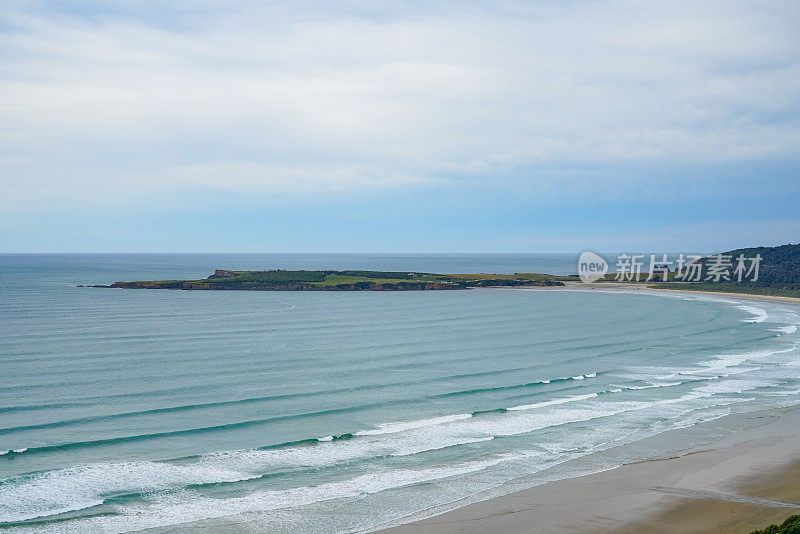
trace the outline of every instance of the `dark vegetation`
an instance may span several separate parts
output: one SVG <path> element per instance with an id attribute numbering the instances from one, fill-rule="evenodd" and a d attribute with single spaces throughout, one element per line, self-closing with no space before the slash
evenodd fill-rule
<path id="1" fill-rule="evenodd" d="M 774 524 L 770 525 L 764 529 L 754 531 L 750 534 L 800 534 L 800 515 L 794 515 L 787 518 L 781 525 Z"/>
<path id="2" fill-rule="evenodd" d="M 697 291 L 707 291 L 776 296 L 800 297 L 800 244 L 788 244 L 775 247 L 762 247 L 738 249 L 721 254 L 732 257 L 735 266 L 736 258 L 742 255 L 746 258 L 753 258 L 760 254 L 761 259 L 757 281 L 736 282 L 735 280 L 706 281 L 707 265 L 715 260 L 711 257 L 704 258 L 698 261 L 702 266 L 702 282 L 683 282 L 672 273 L 668 276 L 667 283 L 655 284 L 655 288 Z"/>
<path id="3" fill-rule="evenodd" d="M 762 247 L 738 249 L 723 253 L 727 256 L 732 256 L 734 260 L 741 255 L 747 258 L 751 258 L 760 255 L 762 260 L 758 279 L 758 283 L 767 284 L 792 283 L 800 283 L 800 244 L 788 244 L 775 247 Z M 707 263 L 710 258 L 704 258 L 700 263 Z"/>

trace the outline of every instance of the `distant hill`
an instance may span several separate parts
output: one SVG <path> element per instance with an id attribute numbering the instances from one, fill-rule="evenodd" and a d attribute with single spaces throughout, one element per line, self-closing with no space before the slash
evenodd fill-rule
<path id="1" fill-rule="evenodd" d="M 800 283 L 800 244 L 787 244 L 774 247 L 761 247 L 737 249 L 723 253 L 725 255 L 731 255 L 734 259 L 740 255 L 751 258 L 759 254 L 762 258 L 758 280 L 759 283 L 769 284 L 780 283 Z"/>
<path id="2" fill-rule="evenodd" d="M 800 244 L 789 244 L 773 247 L 759 247 L 738 249 L 721 253 L 726 256 L 731 256 L 734 265 L 738 256 L 742 255 L 749 260 L 759 254 L 762 258 L 759 268 L 759 275 L 756 282 L 748 281 L 736 282 L 735 280 L 711 282 L 706 279 L 707 270 L 704 265 L 701 281 L 692 281 L 688 283 L 681 283 L 679 279 L 674 279 L 668 283 L 657 284 L 653 287 L 665 289 L 674 289 L 694 291 L 705 291 L 759 295 L 767 295 L 800 298 Z M 697 262 L 706 265 L 713 261 L 713 256 L 701 259 Z M 749 261 L 745 264 L 750 265 Z"/>

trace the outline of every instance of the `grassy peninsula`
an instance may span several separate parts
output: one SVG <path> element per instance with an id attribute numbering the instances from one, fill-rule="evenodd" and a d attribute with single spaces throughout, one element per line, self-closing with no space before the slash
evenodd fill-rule
<path id="1" fill-rule="evenodd" d="M 535 273 L 518 273 L 510 275 L 486 274 L 445 274 L 410 272 L 393 272 L 350 270 L 345 271 L 279 270 L 251 271 L 217 270 L 206 279 L 192 280 L 141 281 L 117 282 L 107 286 L 97 285 L 92 287 L 135 289 L 227 290 L 274 290 L 291 291 L 308 290 L 349 291 L 455 290 L 475 287 L 556 286 L 564 284 L 552 276 Z"/>
<path id="2" fill-rule="evenodd" d="M 235 290 L 304 290 L 351 291 L 454 290 L 475 287 L 561 286 L 566 283 L 579 283 L 578 275 L 559 276 L 537 273 L 491 274 L 484 273 L 466 274 L 445 274 L 413 272 L 353 270 L 277 270 L 256 271 L 218 270 L 205 279 L 189 280 L 134 281 L 92 286 L 131 289 Z M 758 280 L 737 282 L 722 280 L 716 282 L 708 281 L 708 265 L 711 261 L 710 257 L 699 259 L 699 281 L 687 281 L 674 269 L 651 273 L 642 272 L 638 283 L 651 288 L 677 290 L 729 293 L 800 298 L 800 244 L 788 244 L 775 247 L 763 247 L 733 250 L 722 254 L 734 258 L 743 255 L 749 258 L 759 255 L 762 259 Z M 611 271 L 596 282 L 612 285 L 618 282 L 626 284 L 637 283 L 631 280 L 616 280 L 617 275 Z"/>

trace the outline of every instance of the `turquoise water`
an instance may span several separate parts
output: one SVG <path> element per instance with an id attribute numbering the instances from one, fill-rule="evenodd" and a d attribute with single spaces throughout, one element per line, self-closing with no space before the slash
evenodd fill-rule
<path id="1" fill-rule="evenodd" d="M 546 468 L 551 479 L 567 461 L 673 429 L 734 413 L 797 403 L 800 390 L 800 309 L 794 305 L 698 296 L 609 291 L 489 289 L 446 292 L 190 292 L 76 288 L 76 284 L 205 276 L 215 268 L 347 268 L 485 272 L 574 272 L 571 255 L 438 256 L 274 255 L 211 256 L 193 255 L 12 256 L 0 256 L 0 526 L 13 532 L 125 532 L 147 528 L 172 532 L 195 529 L 280 532 L 369 530 L 533 484 Z"/>

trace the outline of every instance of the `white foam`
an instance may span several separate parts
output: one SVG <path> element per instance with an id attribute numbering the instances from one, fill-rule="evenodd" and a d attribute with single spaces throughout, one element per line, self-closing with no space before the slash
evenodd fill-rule
<path id="1" fill-rule="evenodd" d="M 587 378 L 594 378 L 598 375 L 595 371 L 594 373 L 589 373 L 581 375 L 569 377 L 564 377 L 566 378 L 570 378 L 573 380 L 583 380 Z"/>
<path id="2" fill-rule="evenodd" d="M 713 395 L 725 393 L 739 393 L 763 387 L 775 385 L 774 382 L 766 380 L 747 380 L 738 379 L 718 382 L 708 382 L 694 389 L 701 394 L 709 393 Z"/>
<path id="3" fill-rule="evenodd" d="M 261 513 L 302 506 L 342 498 L 356 498 L 402 487 L 477 472 L 513 457 L 507 455 L 491 459 L 422 469 L 404 469 L 386 470 L 360 475 L 344 480 L 282 490 L 260 490 L 242 497 L 222 498 L 209 498 L 189 493 L 166 495 L 153 495 L 147 506 L 137 505 L 119 506 L 119 515 L 83 518 L 52 526 L 44 525 L 39 532 L 56 531 L 64 528 L 76 532 L 125 532 L 176 525 L 255 512 Z"/>
<path id="4" fill-rule="evenodd" d="M 589 394 L 571 396 L 532 404 L 516 406 L 508 408 L 509 411 L 513 411 L 530 410 L 550 406 L 562 404 L 597 397 L 598 393 L 593 393 Z"/>
<path id="5" fill-rule="evenodd" d="M 742 368 L 736 368 L 754 360 L 760 360 L 774 355 L 790 353 L 798 350 L 797 345 L 787 348 L 782 347 L 773 349 L 752 351 L 738 354 L 720 354 L 709 360 L 698 362 L 695 367 L 668 368 L 660 367 L 637 367 L 638 373 L 623 376 L 637 380 L 667 380 L 690 376 L 696 379 L 707 380 L 717 380 L 731 375 L 755 371 L 761 368 L 754 366 Z M 788 360 L 780 363 L 790 363 Z"/>
<path id="6" fill-rule="evenodd" d="M 377 429 L 360 431 L 354 434 L 358 436 L 365 436 L 387 434 L 401 432 L 413 429 L 439 425 L 459 420 L 471 418 L 472 414 L 456 414 L 426 419 L 402 422 L 385 423 L 378 425 Z"/>
<path id="7" fill-rule="evenodd" d="M 798 328 L 798 325 L 794 324 L 773 329 L 770 330 L 776 332 L 778 332 L 780 336 L 781 335 L 786 334 L 791 334 L 797 332 Z"/>
<path id="8" fill-rule="evenodd" d="M 742 322 L 749 323 L 762 323 L 770 316 L 765 309 L 743 303 L 741 300 L 735 300 L 707 295 L 679 295 L 675 293 L 665 292 L 644 292 L 647 294 L 682 300 L 690 300 L 721 303 L 734 305 L 741 310 L 752 314 L 752 318 L 743 319 Z M 633 294 L 641 292 L 629 292 Z"/>
<path id="9" fill-rule="evenodd" d="M 766 310 L 757 307 L 741 304 L 736 306 L 739 309 L 747 312 L 753 314 L 753 318 L 743 319 L 742 322 L 751 323 L 760 323 L 765 321 L 768 317 Z"/>
<path id="10" fill-rule="evenodd" d="M 767 350 L 754 351 L 738 354 L 725 354 L 716 356 L 715 359 L 701 362 L 698 365 L 702 367 L 696 372 L 727 370 L 732 367 L 736 367 L 741 365 L 748 361 L 762 359 L 778 354 L 783 354 L 796 351 L 797 347 L 784 348 Z"/>
<path id="11" fill-rule="evenodd" d="M 800 394 L 800 388 L 791 390 L 775 391 L 771 391 L 768 395 L 775 396 L 794 396 Z"/>
<path id="12" fill-rule="evenodd" d="M 199 465 L 247 472 L 262 473 L 273 469 L 304 467 L 323 467 L 380 455 L 392 455 L 396 450 L 388 443 L 382 443 L 365 440 L 324 441 L 315 445 L 268 449 L 255 449 L 226 451 L 205 455 L 196 462 Z"/>
<path id="13" fill-rule="evenodd" d="M 643 386 L 627 386 L 623 389 L 634 390 L 640 390 L 655 389 L 665 387 L 670 387 L 680 385 L 684 382 L 679 381 L 677 382 L 653 383 L 649 385 Z"/>
<path id="14" fill-rule="evenodd" d="M 200 465 L 183 466 L 159 462 L 126 462 L 122 463 L 85 465 L 29 476 L 20 476 L 4 480 L 0 487 L 0 522 L 22 521 L 44 516 L 82 509 L 101 504 L 107 494 L 134 493 L 184 487 L 191 484 L 238 481 L 256 477 L 251 474 Z"/>
<path id="15" fill-rule="evenodd" d="M 0 521 L 19 521 L 87 508 L 101 504 L 105 498 L 115 495 L 179 489 L 191 484 L 240 481 L 255 478 L 268 469 L 302 466 L 328 467 L 340 462 L 387 456 L 406 456 L 457 445 L 489 441 L 498 435 L 504 436 L 520 434 L 547 427 L 602 417 L 630 409 L 631 405 L 616 403 L 604 408 L 559 409 L 557 405 L 598 396 L 594 393 L 543 402 L 527 408 L 517 406 L 518 414 L 491 414 L 484 418 L 474 418 L 465 414 L 383 425 L 384 434 L 370 434 L 348 440 L 332 440 L 313 445 L 261 450 L 227 451 L 203 456 L 190 463 L 178 465 L 160 462 L 134 462 L 81 466 L 28 477 L 18 477 L 6 480 L 0 487 Z M 542 409 L 532 413 L 518 412 L 533 407 L 544 408 L 550 406 L 550 410 Z"/>
<path id="16" fill-rule="evenodd" d="M 205 455 L 197 461 L 197 465 L 246 472 L 263 473 L 271 470 L 302 467 L 324 468 L 343 463 L 385 456 L 405 456 L 460 445 L 491 440 L 492 436 L 479 431 L 472 427 L 453 426 L 458 422 L 466 419 L 462 417 L 436 418 L 443 421 L 449 419 L 451 423 L 413 427 L 401 432 L 365 435 L 346 440 L 318 439 L 319 444 L 282 448 L 227 451 Z"/>
<path id="17" fill-rule="evenodd" d="M 499 436 L 510 436 L 530 433 L 537 430 L 559 426 L 572 423 L 578 423 L 611 416 L 642 408 L 649 403 L 640 402 L 609 402 L 578 408 L 563 408 L 544 410 L 512 412 L 512 416 L 490 419 L 480 422 L 480 430 L 488 434 Z"/>

